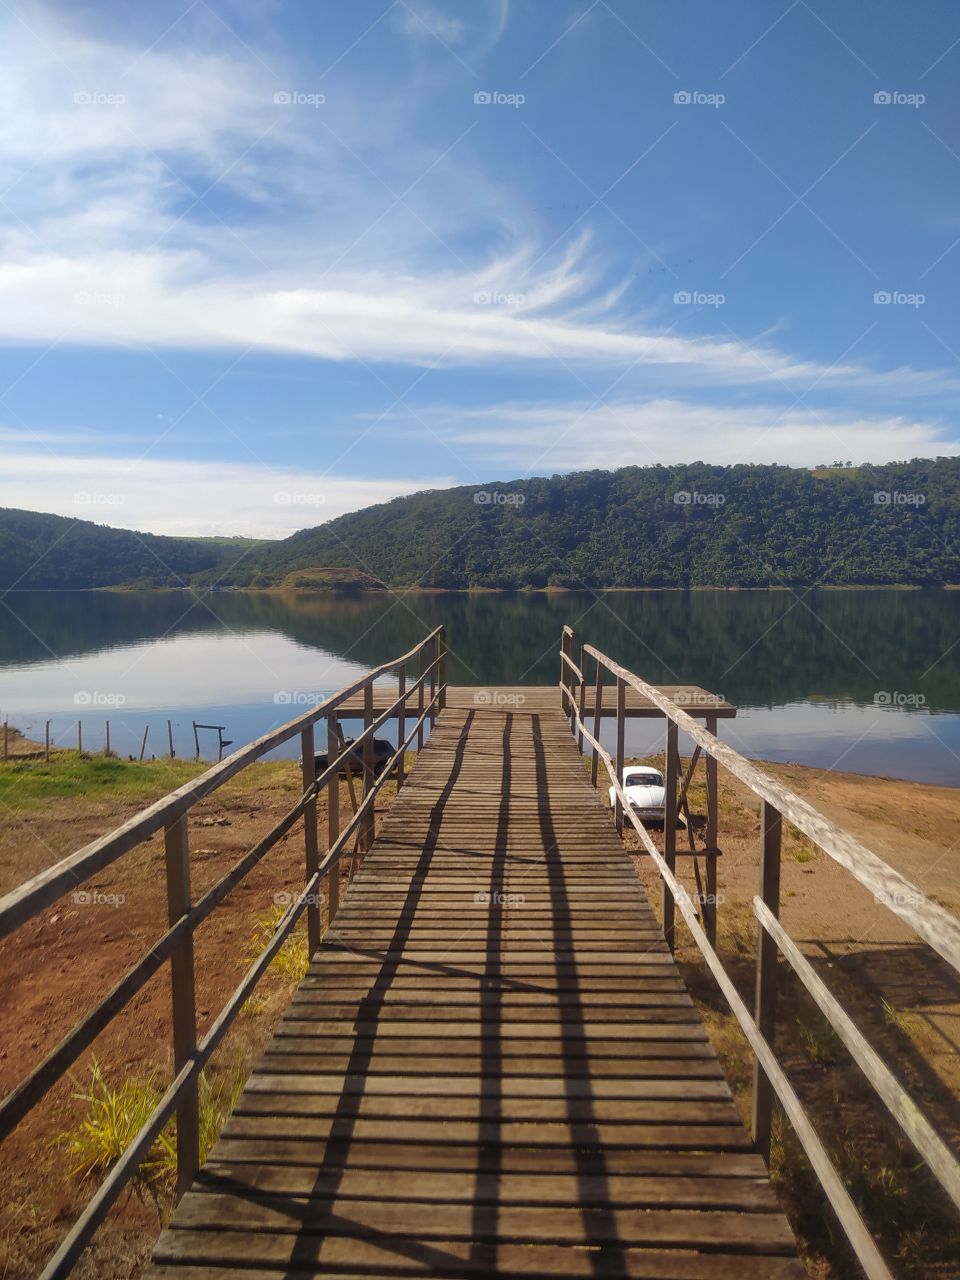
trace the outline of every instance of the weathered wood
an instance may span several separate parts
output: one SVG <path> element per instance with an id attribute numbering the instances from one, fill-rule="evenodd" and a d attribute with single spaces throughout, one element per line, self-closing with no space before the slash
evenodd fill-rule
<path id="1" fill-rule="evenodd" d="M 316 769 L 315 739 L 313 725 L 309 725 L 301 732 L 301 772 L 303 792 L 310 797 L 305 801 L 303 814 L 306 879 L 309 884 L 316 873 L 319 861 L 317 804 L 315 791 Z M 321 916 L 318 895 L 314 894 L 307 908 L 308 955 L 312 956 L 320 944 L 321 930 Z"/>
<path id="2" fill-rule="evenodd" d="M 186 930 L 171 953 L 172 1030 L 175 1074 L 179 1074 L 192 1063 L 197 1047 L 193 933 Z M 189 912 L 191 905 L 191 886 L 187 818 L 183 816 L 165 830 L 165 848 L 168 924 L 172 927 Z M 188 1190 L 199 1167 L 199 1110 L 198 1081 L 194 1074 L 177 1103 L 177 1164 L 176 1195 L 181 1196 Z"/>
<path id="3" fill-rule="evenodd" d="M 754 1018 L 760 1034 L 770 1047 L 774 1048 L 777 996 L 777 945 L 760 923 L 757 950 Z M 766 801 L 762 801 L 760 811 L 760 845 L 759 870 L 761 899 L 775 917 L 779 914 L 780 894 L 780 866 L 782 826 L 780 813 Z M 759 1059 L 755 1056 L 753 1066 L 752 1119 L 751 1129 L 754 1142 L 765 1163 L 769 1164 L 774 1093 L 772 1085 L 764 1072 Z"/>
<path id="4" fill-rule="evenodd" d="M 666 722 L 665 761 L 665 804 L 663 834 L 664 860 L 671 873 L 675 870 L 676 858 L 678 759 L 678 732 L 676 723 L 668 718 Z M 663 883 L 663 931 L 666 942 L 671 951 L 675 948 L 675 901 L 669 882 L 665 879 Z"/>
<path id="5" fill-rule="evenodd" d="M 626 683 L 618 679 L 616 687 L 616 761 L 617 776 L 622 782 L 625 760 L 625 721 L 624 716 Z M 621 790 L 617 791 L 614 808 L 615 814 L 615 824 L 618 835 L 622 835 L 624 807 Z"/>
<path id="6" fill-rule="evenodd" d="M 328 850 L 335 845 L 340 832 L 340 773 L 335 771 L 330 774 L 327 785 L 327 846 Z M 339 913 L 340 893 L 340 868 L 336 865 L 326 877 L 327 890 L 328 928 Z M 338 719 L 337 715 L 329 715 L 326 722 L 327 729 L 328 757 L 332 757 L 335 752 L 339 753 L 340 735 Z"/>

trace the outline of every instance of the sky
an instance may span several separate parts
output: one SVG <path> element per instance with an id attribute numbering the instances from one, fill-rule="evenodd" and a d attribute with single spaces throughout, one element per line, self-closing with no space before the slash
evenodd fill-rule
<path id="1" fill-rule="evenodd" d="M 871 463 L 960 452 L 956 405 L 960 379 L 960 116 L 960 9 L 946 0 L 901 1 L 671 0 L 284 0 L 28 3 L 4 0 L 0 12 L 4 64 L 0 102 L 0 503 L 162 533 L 278 536 L 401 493 L 591 468 L 692 462 Z"/>

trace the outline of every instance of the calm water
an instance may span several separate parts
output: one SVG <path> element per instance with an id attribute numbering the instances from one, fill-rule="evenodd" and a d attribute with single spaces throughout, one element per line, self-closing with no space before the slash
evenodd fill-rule
<path id="1" fill-rule="evenodd" d="M 35 737 L 50 718 L 55 740 L 75 745 L 77 717 L 83 720 L 84 746 L 101 746 L 107 717 L 116 750 L 137 751 L 145 726 L 150 725 L 147 754 L 166 752 L 167 718 L 173 721 L 177 754 L 193 755 L 192 720 L 223 724 L 236 745 L 290 719 L 311 695 L 335 690 L 363 671 L 411 648 L 426 631 L 443 622 L 448 628 L 451 682 L 489 686 L 556 682 L 558 636 L 563 623 L 647 679 L 664 683 L 695 682 L 739 705 L 736 722 L 722 722 L 722 735 L 746 755 L 954 785 L 960 784 L 960 592 L 818 591 L 798 596 L 789 593 L 675 592 L 538 595 L 436 595 L 337 597 L 223 593 L 200 601 L 186 593 L 9 593 L 0 604 L 0 714 Z M 631 725 L 627 749 L 638 752 L 655 743 L 650 727 Z M 205 754 L 215 751 L 215 734 L 201 743 Z"/>

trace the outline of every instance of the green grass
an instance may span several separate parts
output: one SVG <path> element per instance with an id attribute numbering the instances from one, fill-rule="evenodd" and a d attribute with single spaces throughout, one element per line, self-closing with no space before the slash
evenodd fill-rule
<path id="1" fill-rule="evenodd" d="M 269 970 L 289 982 L 300 982 L 306 974 L 309 964 L 308 943 L 305 930 L 305 918 L 301 917 L 297 925 L 270 963 Z M 287 906 L 278 904 L 266 915 L 258 920 L 249 942 L 249 949 L 244 958 L 247 963 L 257 959 L 272 941 L 279 923 L 288 910 Z"/>
<path id="2" fill-rule="evenodd" d="M 83 755 L 75 751 L 60 753 L 49 762 L 35 760 L 0 763 L 0 792 L 8 804 L 20 809 L 38 808 L 49 799 L 63 797 L 105 798 L 111 800 L 148 801 L 178 787 L 207 768 L 208 764 L 182 760 L 126 761 L 113 757 Z"/>

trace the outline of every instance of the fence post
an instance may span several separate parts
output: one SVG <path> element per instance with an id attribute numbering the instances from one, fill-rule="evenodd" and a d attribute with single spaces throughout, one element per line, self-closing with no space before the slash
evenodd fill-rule
<path id="1" fill-rule="evenodd" d="M 318 838 L 317 798 L 315 794 L 306 802 L 303 813 L 306 881 L 310 882 L 319 865 Z M 312 724 L 301 730 L 302 785 L 304 794 L 313 787 L 316 779 L 316 761 L 314 728 Z M 307 923 L 308 955 L 311 960 L 320 944 L 321 936 L 321 922 L 319 902 L 319 885 L 311 891 L 312 901 L 308 902 L 306 911 Z"/>
<path id="2" fill-rule="evenodd" d="M 327 828 L 328 849 L 332 847 L 339 836 L 340 830 L 340 769 L 333 771 L 327 782 L 328 821 Z M 328 929 L 333 922 L 339 908 L 340 864 L 336 863 L 327 873 L 328 915 Z M 336 715 L 330 714 L 327 718 L 328 765 L 333 763 L 341 751 L 339 729 Z"/>
<path id="3" fill-rule="evenodd" d="M 439 700 L 438 705 L 440 711 L 446 708 L 447 661 L 447 651 L 446 628 L 442 627 L 438 638 L 439 646 Z"/>
<path id="4" fill-rule="evenodd" d="M 622 677 L 618 677 L 616 689 L 616 744 L 615 771 L 617 782 L 622 786 L 624 770 L 625 740 L 625 714 L 626 684 Z M 622 835 L 623 827 L 623 809 L 619 791 L 616 795 L 615 808 L 615 819 L 618 835 Z"/>
<path id="5" fill-rule="evenodd" d="M 439 635 L 436 635 L 431 643 L 430 693 L 430 702 L 431 708 L 429 716 L 429 722 L 432 730 L 436 722 L 437 712 L 435 700 L 437 689 L 439 653 Z"/>
<path id="6" fill-rule="evenodd" d="M 197 1044 L 193 932 L 189 929 L 171 954 L 171 973 L 174 1073 L 178 1074 L 195 1055 Z M 168 916 L 168 924 L 172 926 L 191 909 L 191 892 L 187 817 L 186 813 L 165 829 L 165 850 Z M 192 1183 L 199 1167 L 199 1121 L 198 1078 L 196 1074 L 186 1085 L 177 1108 L 177 1165 L 176 1196 L 179 1200 Z"/>
<path id="7" fill-rule="evenodd" d="M 105 720 L 105 755 L 109 757 L 111 753 L 110 726 L 109 720 Z"/>
<path id="8" fill-rule="evenodd" d="M 598 658 L 596 664 L 595 695 L 595 701 L 593 725 L 593 734 L 595 741 L 599 744 L 600 738 L 602 694 L 603 686 L 603 666 Z M 592 784 L 596 789 L 598 782 L 599 751 L 596 745 L 593 749 L 591 768 L 591 780 Z"/>
<path id="9" fill-rule="evenodd" d="M 398 695 L 400 699 L 398 710 L 398 749 L 402 748 L 405 738 L 405 715 L 406 705 L 404 696 L 406 692 L 406 665 L 402 663 L 398 670 Z M 405 750 L 401 750 L 397 765 L 397 795 L 403 787 L 405 778 Z"/>
<path id="10" fill-rule="evenodd" d="M 167 721 L 169 754 L 171 759 L 175 759 L 175 753 L 172 728 L 172 722 L 169 718 Z"/>
<path id="11" fill-rule="evenodd" d="M 586 687 L 585 672 L 585 659 L 584 644 L 580 645 L 580 668 L 581 674 L 578 689 L 578 711 L 580 726 L 578 733 L 578 750 L 582 755 L 584 745 L 583 726 L 585 711 L 585 691 Z"/>
<path id="12" fill-rule="evenodd" d="M 704 905 L 704 916 L 708 941 L 715 947 L 717 937 L 718 847 L 718 764 L 714 756 L 706 754 L 705 768 L 706 774 L 707 810 L 705 836 L 706 847 L 707 901 Z M 718 718 L 716 714 L 707 714 L 705 718 L 705 729 L 716 737 L 718 728 Z"/>
<path id="13" fill-rule="evenodd" d="M 782 822 L 779 811 L 762 799 L 760 811 L 760 851 L 759 896 L 775 917 L 779 917 L 780 883 L 780 865 Z M 759 923 L 755 999 L 755 1020 L 764 1039 L 773 1047 L 775 1028 L 777 996 L 777 943 Z M 753 1074 L 752 1137 L 758 1151 L 769 1166 L 772 1112 L 774 1096 L 773 1090 L 758 1061 L 754 1058 Z"/>
<path id="14" fill-rule="evenodd" d="M 366 799 L 372 790 L 374 782 L 374 749 L 372 735 L 364 739 L 363 752 L 363 777 L 362 800 Z M 362 831 L 362 848 L 365 853 L 372 845 L 375 833 L 375 801 L 365 812 L 361 821 Z M 364 689 L 364 729 L 368 730 L 374 721 L 373 702 L 373 683 L 368 681 Z"/>
<path id="15" fill-rule="evenodd" d="M 50 721 L 47 719 L 45 726 L 45 762 L 49 762 L 50 758 Z"/>
<path id="16" fill-rule="evenodd" d="M 5 718 L 3 726 L 3 760 L 8 761 L 8 722 Z"/>
<path id="17" fill-rule="evenodd" d="M 561 709 L 563 714 L 568 715 L 572 709 L 572 699 L 568 704 L 569 690 L 569 669 L 563 657 L 572 657 L 572 646 L 573 634 L 572 629 L 564 625 L 561 638 L 560 681 L 561 691 Z"/>
<path id="18" fill-rule="evenodd" d="M 425 647 L 421 646 L 419 651 L 418 670 L 418 709 L 419 725 L 417 733 L 417 752 L 422 752 L 424 744 L 424 735 L 425 727 L 422 719 L 425 707 L 424 677 L 427 665 Z"/>
<path id="19" fill-rule="evenodd" d="M 675 873 L 676 865 L 677 800 L 678 776 L 678 728 L 676 723 L 667 715 L 665 753 L 664 859 L 670 871 Z M 663 889 L 663 909 L 664 937 L 671 952 L 675 946 L 675 902 L 673 892 L 664 880 Z"/>

